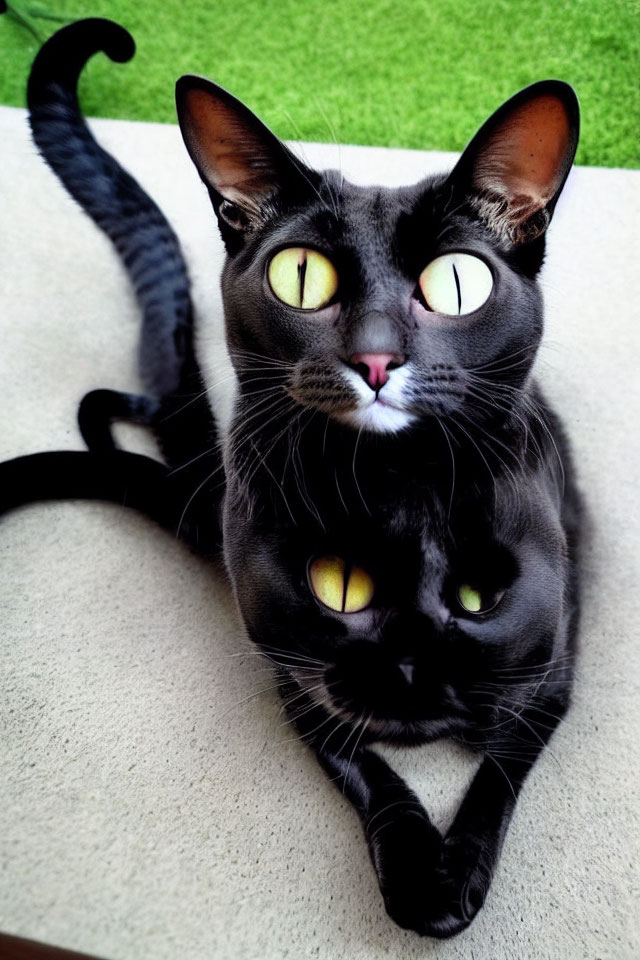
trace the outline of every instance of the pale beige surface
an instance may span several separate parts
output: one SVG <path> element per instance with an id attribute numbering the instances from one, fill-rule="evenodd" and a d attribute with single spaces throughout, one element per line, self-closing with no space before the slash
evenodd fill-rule
<path id="1" fill-rule="evenodd" d="M 469 960 L 631 960 L 640 943 L 638 890 L 640 729 L 638 441 L 640 327 L 637 230 L 640 174 L 633 171 L 575 170 L 554 221 L 544 277 L 549 319 L 539 372 L 568 424 L 593 520 L 593 540 L 587 552 L 584 628 L 574 707 L 525 787 L 486 907 L 468 932 L 450 943 L 427 942 L 396 928 L 385 915 L 356 817 L 282 721 L 269 673 L 250 652 L 222 576 L 138 516 L 107 505 L 70 504 L 29 507 L 0 521 L 0 765 L 0 929 L 123 960 L 205 960 L 435 958 Z M 65 194 L 27 139 L 23 111 L 0 107 L 0 458 L 53 448 L 81 448 L 74 415 L 81 394 L 95 386 L 136 389 L 137 310 L 111 246 Z M 217 291 L 221 252 L 214 221 L 175 128 L 100 121 L 95 132 L 144 183 L 174 222 L 191 263 L 206 349 L 227 394 Z M 443 745 L 387 753 L 415 787 L 441 825 L 447 820 L 474 767 L 463 751 Z M 305 155 L 319 165 L 339 165 L 362 181 L 410 182 L 426 172 L 447 167 L 451 157 L 402 151 L 305 145 Z M 122 434 L 131 448 L 140 447 L 139 435 L 131 429 Z"/>

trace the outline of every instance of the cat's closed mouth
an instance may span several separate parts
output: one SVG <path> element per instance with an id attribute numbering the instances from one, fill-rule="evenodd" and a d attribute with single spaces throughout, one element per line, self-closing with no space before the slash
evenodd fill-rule
<path id="1" fill-rule="evenodd" d="M 402 410 L 399 406 L 387 400 L 386 398 L 382 397 L 378 394 L 373 400 L 370 406 L 375 405 L 380 405 L 391 409 Z"/>
<path id="2" fill-rule="evenodd" d="M 378 702 L 370 689 L 360 702 L 352 701 L 345 690 L 341 696 L 341 688 L 345 679 L 335 665 L 327 665 L 326 672 L 322 681 L 312 680 L 302 671 L 291 670 L 299 691 L 297 697 L 298 709 L 305 709 L 324 718 L 327 734 L 334 729 L 329 718 L 352 727 L 360 741 L 368 742 L 370 738 L 408 746 L 428 742 L 444 735 L 451 736 L 470 728 L 472 718 L 469 710 L 450 685 L 446 685 L 438 695 L 431 698 L 432 703 L 421 698 L 421 703 L 407 701 L 407 690 L 396 691 L 404 701 L 404 716 L 400 716 L 397 702 L 393 706 L 388 698 L 389 690 L 385 689 L 383 698 Z M 304 707 L 302 697 L 306 694 L 308 705 Z"/>

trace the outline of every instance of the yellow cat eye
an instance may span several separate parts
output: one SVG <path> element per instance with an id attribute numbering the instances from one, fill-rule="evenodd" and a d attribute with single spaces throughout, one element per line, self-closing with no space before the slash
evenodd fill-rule
<path id="1" fill-rule="evenodd" d="M 338 276 L 333 264 L 323 255 L 314 250 L 300 247 L 292 247 L 280 251 L 271 260 L 268 269 L 268 280 L 274 294 L 287 305 L 306 310 L 316 310 L 326 305 L 335 294 L 338 288 Z"/>
<path id="2" fill-rule="evenodd" d="M 462 315 L 470 313 L 482 306 L 488 298 L 493 287 L 493 276 L 488 266 L 479 258 L 465 253 L 450 253 L 436 258 L 422 272 L 419 279 L 419 285 L 425 301 L 429 310 L 446 315 Z"/>
<path id="3" fill-rule="evenodd" d="M 315 596 L 328 608 L 343 613 L 354 613 L 362 610 L 370 605 L 374 592 L 374 583 L 368 573 L 360 567 L 347 565 L 344 559 L 334 556 L 324 556 L 311 561 L 308 573 L 310 586 Z"/>
<path id="4" fill-rule="evenodd" d="M 478 590 L 467 584 L 464 584 L 458 587 L 457 596 L 458 602 L 465 612 L 473 614 L 487 613 L 496 607 L 504 595 L 504 591 L 499 591 L 496 593 L 488 595 L 484 595 Z"/>

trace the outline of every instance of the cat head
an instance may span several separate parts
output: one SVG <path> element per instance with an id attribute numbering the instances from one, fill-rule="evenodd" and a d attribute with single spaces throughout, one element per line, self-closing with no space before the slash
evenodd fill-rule
<path id="1" fill-rule="evenodd" d="M 301 407 L 319 411 L 356 429 L 381 433 L 400 431 L 425 418 L 485 413 L 488 418 L 509 407 L 528 377 L 542 332 L 542 302 L 535 280 L 543 259 L 545 233 L 573 160 L 578 138 L 578 104 L 571 87 L 559 81 L 543 81 L 521 91 L 504 104 L 475 135 L 451 173 L 398 189 L 353 186 L 336 171 L 317 172 L 304 164 L 239 101 L 206 79 L 186 76 L 177 85 L 178 116 L 186 146 L 210 194 L 228 254 L 222 281 L 229 349 L 241 384 L 255 383 L 255 373 L 286 392 Z"/>
<path id="2" fill-rule="evenodd" d="M 248 550 L 242 528 L 230 529 L 225 549 L 243 567 L 243 583 L 237 597 L 249 635 L 266 656 L 289 674 L 311 702 L 341 720 L 358 725 L 364 721 L 375 738 L 410 744 L 460 732 L 468 739 L 507 717 L 524 682 L 561 681 L 570 665 L 561 658 L 555 663 L 566 604 L 566 543 L 556 517 L 534 498 L 525 512 L 506 482 L 496 488 L 500 506 L 495 511 L 476 496 L 468 498 L 450 519 L 434 500 L 419 515 L 400 498 L 393 508 L 394 527 L 383 532 L 371 518 L 350 516 L 323 533 L 305 526 L 287 529 L 286 535 L 273 534 Z M 306 711 L 306 702 L 296 695 L 297 708 Z"/>

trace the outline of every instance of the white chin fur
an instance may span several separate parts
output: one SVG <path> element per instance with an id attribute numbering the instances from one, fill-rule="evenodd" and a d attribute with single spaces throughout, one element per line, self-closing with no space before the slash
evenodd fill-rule
<path id="1" fill-rule="evenodd" d="M 380 433 L 393 433 L 403 429 L 412 423 L 415 419 L 414 415 L 406 411 L 384 405 L 378 402 L 373 402 L 366 406 L 357 408 L 340 414 L 338 418 L 344 423 L 354 428 L 367 430 Z"/>
<path id="2" fill-rule="evenodd" d="M 393 433 L 402 430 L 415 421 L 416 416 L 403 408 L 403 396 L 411 379 L 411 367 L 407 365 L 390 372 L 387 384 L 382 388 L 381 397 L 385 402 L 376 401 L 370 388 L 358 374 L 351 370 L 346 370 L 344 374 L 360 400 L 354 409 L 336 415 L 337 419 L 351 427 L 379 433 Z"/>

